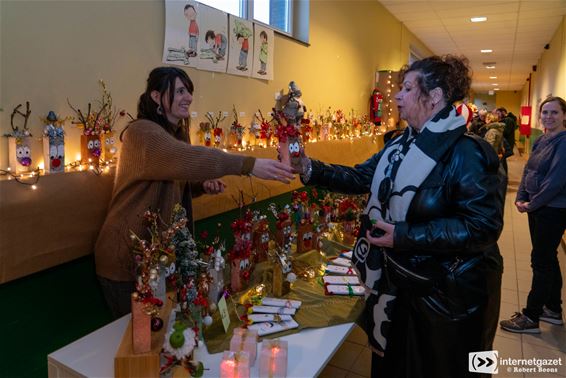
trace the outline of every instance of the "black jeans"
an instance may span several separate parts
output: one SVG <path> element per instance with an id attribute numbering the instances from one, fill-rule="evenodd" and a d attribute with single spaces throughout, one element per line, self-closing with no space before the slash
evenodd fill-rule
<path id="1" fill-rule="evenodd" d="M 542 313 L 544 306 L 555 312 L 562 312 L 561 300 L 562 278 L 558 259 L 557 250 L 566 227 L 566 208 L 543 207 L 533 212 L 528 214 L 529 226 L 532 244 L 531 265 L 533 271 L 532 284 L 527 301 L 527 306 L 522 312 L 533 320 L 537 320 Z"/>
<path id="2" fill-rule="evenodd" d="M 113 318 L 117 319 L 131 312 L 131 294 L 134 292 L 135 288 L 134 282 L 126 281 L 115 281 L 107 279 L 103 277 L 97 276 L 98 280 L 100 284 L 106 301 L 111 311 Z"/>

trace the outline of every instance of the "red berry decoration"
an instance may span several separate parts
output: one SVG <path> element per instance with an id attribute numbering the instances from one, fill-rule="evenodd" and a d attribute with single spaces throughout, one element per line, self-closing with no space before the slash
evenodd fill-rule
<path id="1" fill-rule="evenodd" d="M 156 332 L 162 329 L 163 325 L 164 324 L 162 319 L 158 317 L 155 317 L 151 318 L 151 330 L 155 332 Z"/>

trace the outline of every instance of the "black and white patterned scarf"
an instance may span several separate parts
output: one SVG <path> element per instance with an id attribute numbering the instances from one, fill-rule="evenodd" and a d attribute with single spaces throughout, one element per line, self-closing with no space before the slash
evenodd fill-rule
<path id="1" fill-rule="evenodd" d="M 465 133 L 470 111 L 464 104 L 457 107 L 447 106 L 426 123 L 418 134 L 410 126 L 398 137 L 387 144 L 375 170 L 367 206 L 362 217 L 369 218 L 369 221 L 380 220 L 393 224 L 404 221 L 408 210 L 415 194 L 419 187 L 434 168 L 439 160 L 450 150 L 457 139 Z M 381 248 L 370 244 L 366 236 L 364 224 L 354 247 L 352 261 L 366 290 L 366 331 L 370 343 L 374 349 L 381 354 L 386 350 L 386 339 L 391 320 L 391 316 L 395 300 L 395 288 L 389 286 L 385 280 L 381 280 L 383 255 Z M 383 191 L 385 186 L 385 193 L 378 194 L 379 190 Z"/>

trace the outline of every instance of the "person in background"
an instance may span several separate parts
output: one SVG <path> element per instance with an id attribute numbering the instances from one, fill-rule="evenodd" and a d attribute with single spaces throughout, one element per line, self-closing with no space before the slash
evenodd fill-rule
<path id="1" fill-rule="evenodd" d="M 519 212 L 528 214 L 529 227 L 532 245 L 531 258 L 531 265 L 533 273 L 531 288 L 527 300 L 526 307 L 520 312 L 515 313 L 511 318 L 500 322 L 501 328 L 507 331 L 521 333 L 540 333 L 539 320 L 557 325 L 563 325 L 561 295 L 562 277 L 557 254 L 557 250 L 566 228 L 566 101 L 560 97 L 547 97 L 541 104 L 539 109 L 540 119 L 546 133 L 534 142 L 531 155 L 524 169 L 515 204 Z"/>
<path id="2" fill-rule="evenodd" d="M 503 132 L 505 128 L 505 124 L 501 122 L 498 122 L 498 116 L 491 113 L 486 115 L 486 124 L 482 128 L 483 130 L 480 129 L 481 134 L 483 134 L 483 138 L 494 148 L 495 152 L 499 154 L 501 152 L 503 136 Z"/>
<path id="3" fill-rule="evenodd" d="M 484 137 L 480 133 L 481 128 L 486 124 L 486 116 L 488 112 L 486 109 L 479 109 L 477 117 L 474 117 L 472 121 L 469 129 L 468 132 L 477 135 L 481 137 Z"/>
<path id="4" fill-rule="evenodd" d="M 499 118 L 499 122 L 503 122 L 505 124 L 505 128 L 503 136 L 506 142 L 506 149 L 505 156 L 506 158 L 511 156 L 514 154 L 515 140 L 515 130 L 517 129 L 516 118 L 514 119 L 508 115 L 506 108 L 501 107 L 496 109 L 496 113 Z"/>
<path id="5" fill-rule="evenodd" d="M 503 226 L 503 212 L 506 178 L 498 173 L 499 161 L 493 149 L 481 138 L 465 134 L 470 110 L 464 105 L 457 107 L 452 104 L 467 97 L 471 82 L 468 59 L 450 56 L 430 56 L 403 68 L 400 73 L 401 89 L 395 97 L 400 115 L 409 125 L 402 134 L 390 140 L 382 150 L 364 162 L 353 167 L 328 164 L 304 157 L 298 170 L 304 184 L 349 194 L 369 194 L 367 206 L 362 216 L 362 226 L 353 251 L 352 262 L 366 290 L 366 302 L 362 324 L 373 349 L 371 377 L 478 377 L 468 371 L 468 356 L 470 352 L 491 350 L 499 314 L 502 267 L 502 260 L 496 243 Z"/>
<path id="6" fill-rule="evenodd" d="M 192 232 L 192 214 L 191 199 L 202 194 L 216 194 L 224 191 L 225 185 L 219 178 L 226 175 L 253 175 L 263 179 L 277 180 L 288 183 L 293 177 L 291 168 L 277 161 L 226 153 L 218 149 L 190 145 L 186 125 L 193 96 L 193 84 L 184 70 L 174 67 L 160 67 L 152 70 L 148 77 L 146 90 L 139 98 L 137 119 L 129 124 L 121 133 L 122 146 L 108 212 L 95 245 L 95 256 L 96 272 L 106 300 L 115 319 L 130 312 L 131 293 L 134 289 L 134 269 L 130 235 L 132 231 L 145 240 L 149 236 L 143 224 L 143 213 L 148 210 L 159 210 L 162 218 L 166 221 L 170 219 L 174 205 L 180 202 L 185 207 L 189 219 L 188 226 Z"/>

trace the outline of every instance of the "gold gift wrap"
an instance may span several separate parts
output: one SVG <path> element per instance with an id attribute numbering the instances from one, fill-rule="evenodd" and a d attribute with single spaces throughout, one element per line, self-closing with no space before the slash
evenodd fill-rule
<path id="1" fill-rule="evenodd" d="M 363 310 L 364 300 L 360 297 L 338 296 L 325 296 L 321 278 L 308 280 L 298 279 L 292 284 L 290 293 L 284 297 L 302 301 L 301 307 L 293 318 L 300 324 L 298 328 L 266 336 L 262 338 L 275 338 L 299 332 L 306 328 L 318 328 L 356 321 Z M 218 311 L 213 316 L 213 324 L 204 330 L 204 337 L 209 353 L 214 354 L 229 349 L 230 341 L 234 328 L 241 327 L 243 323 L 236 312 L 237 307 L 240 315 L 245 315 L 245 308 L 238 304 L 249 302 L 251 295 L 247 292 L 235 294 L 232 298 L 227 299 L 228 307 L 230 314 L 230 329 L 225 333 Z M 293 256 L 297 265 L 317 267 L 326 262 L 327 257 L 337 256 L 347 247 L 336 242 L 325 240 L 323 244 L 323 253 L 314 250 L 298 255 Z M 272 293 L 273 271 L 273 263 L 264 262 L 256 265 L 250 281 L 251 291 L 258 285 L 263 284 L 266 293 Z M 244 297 L 244 301 L 239 300 Z"/>

